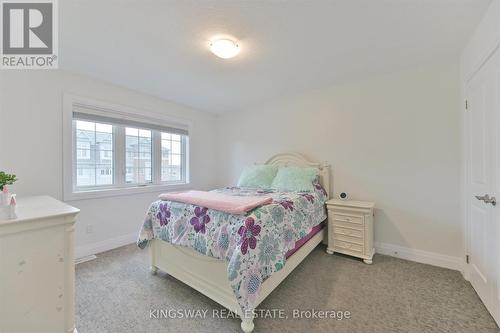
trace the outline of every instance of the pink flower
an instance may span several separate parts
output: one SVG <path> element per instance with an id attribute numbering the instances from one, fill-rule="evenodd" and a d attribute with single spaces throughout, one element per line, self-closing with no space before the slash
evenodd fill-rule
<path id="1" fill-rule="evenodd" d="M 314 196 L 310 194 L 302 194 L 303 197 L 307 199 L 310 203 L 314 203 Z"/>
<path id="2" fill-rule="evenodd" d="M 167 225 L 171 216 L 171 213 L 168 207 L 168 204 L 166 203 L 160 203 L 159 208 L 159 209 L 156 216 L 159 220 L 160 224 L 160 226 L 164 226 Z"/>
<path id="3" fill-rule="evenodd" d="M 294 205 L 293 201 L 289 200 L 282 200 L 278 202 L 285 210 L 288 210 L 293 211 L 294 209 Z"/>
<path id="4" fill-rule="evenodd" d="M 196 217 L 192 217 L 190 221 L 190 224 L 194 226 L 194 229 L 196 233 L 200 232 L 204 234 L 206 230 L 205 225 L 210 222 L 210 218 L 207 214 L 208 208 L 204 207 L 196 207 L 194 211 Z"/>
<path id="5" fill-rule="evenodd" d="M 249 246 L 251 249 L 255 249 L 257 241 L 256 236 L 260 234 L 261 228 L 260 226 L 255 224 L 254 218 L 248 217 L 245 221 L 245 225 L 240 227 L 238 233 L 241 237 L 240 241 L 241 245 L 241 252 L 244 256 L 247 252 Z"/>
<path id="6" fill-rule="evenodd" d="M 325 196 L 327 196 L 327 192 L 326 191 L 322 186 L 322 185 L 318 183 L 314 183 L 315 188 L 321 192 L 323 192 L 321 193 Z"/>

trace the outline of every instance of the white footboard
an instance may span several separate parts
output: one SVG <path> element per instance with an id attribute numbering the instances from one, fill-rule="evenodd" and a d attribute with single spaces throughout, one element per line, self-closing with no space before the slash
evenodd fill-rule
<path id="1" fill-rule="evenodd" d="M 242 330 L 247 333 L 252 331 L 254 327 L 253 318 L 243 318 L 244 314 L 238 303 L 228 280 L 227 273 L 227 268 L 228 262 L 203 255 L 191 249 L 173 245 L 157 239 L 151 241 L 151 269 L 154 274 L 158 268 L 195 289 L 224 307 L 242 317 Z M 283 269 L 275 273 L 263 282 L 260 294 L 255 306 L 258 306 L 297 266 L 325 237 L 326 228 L 323 228 L 287 260 L 286 264 Z"/>
<path id="2" fill-rule="evenodd" d="M 164 241 L 154 239 L 151 243 L 151 260 L 152 272 L 157 268 L 165 272 L 195 289 L 218 303 L 229 310 L 241 315 L 241 311 L 228 280 L 227 271 L 227 267 L 228 263 L 226 261 L 203 255 L 189 248 L 173 245 Z"/>

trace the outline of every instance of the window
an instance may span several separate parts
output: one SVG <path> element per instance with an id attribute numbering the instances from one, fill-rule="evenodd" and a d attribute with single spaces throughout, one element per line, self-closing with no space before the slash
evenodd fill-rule
<path id="1" fill-rule="evenodd" d="M 161 165 L 161 181 L 180 181 L 183 176 L 183 165 L 182 161 L 185 160 L 185 149 L 183 149 L 183 144 L 181 135 L 166 133 L 161 133 L 161 154 L 162 158 Z"/>
<path id="2" fill-rule="evenodd" d="M 162 119 L 151 119 L 142 115 L 134 119 L 133 114 L 115 114 L 115 110 L 102 111 L 101 107 L 78 103 L 72 99 L 65 116 L 71 130 L 67 132 L 65 126 L 65 137 L 70 138 L 70 144 L 65 144 L 65 152 L 72 151 L 71 160 L 65 158 L 65 175 L 72 175 L 65 178 L 65 198 L 70 199 L 104 195 L 126 191 L 144 192 L 149 187 L 156 191 L 158 186 L 178 186 L 188 183 L 188 133 L 186 125 L 172 126 L 163 125 Z M 71 184 L 67 184 L 67 178 L 71 179 Z M 95 195 L 99 192 L 107 194 Z"/>
<path id="3" fill-rule="evenodd" d="M 109 185 L 113 184 L 113 178 L 111 172 L 107 174 L 102 172 L 104 169 L 113 170 L 113 162 L 111 158 L 107 159 L 102 159 L 103 153 L 107 153 L 111 157 L 113 152 L 113 126 L 109 124 L 98 123 L 94 122 L 75 120 L 76 163 L 75 167 L 77 171 L 76 183 L 76 187 L 91 187 L 103 185 Z"/>
<path id="4" fill-rule="evenodd" d="M 152 134 L 151 130 L 126 127 L 125 129 L 126 137 L 126 141 L 125 145 L 126 149 L 126 167 L 127 171 L 126 176 L 126 183 L 141 184 L 152 183 Z"/>

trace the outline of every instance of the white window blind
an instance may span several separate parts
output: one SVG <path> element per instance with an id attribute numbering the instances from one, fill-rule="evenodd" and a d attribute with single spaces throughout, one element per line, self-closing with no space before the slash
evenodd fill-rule
<path id="1" fill-rule="evenodd" d="M 162 132 L 183 135 L 188 135 L 188 129 L 186 125 L 180 124 L 167 124 L 157 119 L 145 117 L 136 117 L 95 107 L 79 105 L 75 105 L 73 109 L 73 118 L 105 123 L 111 123 L 117 125 L 127 126 L 139 128 L 146 128 Z"/>

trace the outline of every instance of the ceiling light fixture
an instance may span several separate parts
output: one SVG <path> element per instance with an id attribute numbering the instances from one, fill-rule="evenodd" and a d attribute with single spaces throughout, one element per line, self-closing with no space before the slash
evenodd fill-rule
<path id="1" fill-rule="evenodd" d="M 217 39 L 216 40 L 212 40 L 209 44 L 211 52 L 217 56 L 224 59 L 228 59 L 233 57 L 237 55 L 240 51 L 240 47 L 237 42 L 229 39 Z"/>

